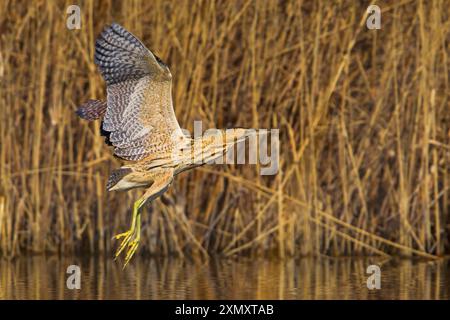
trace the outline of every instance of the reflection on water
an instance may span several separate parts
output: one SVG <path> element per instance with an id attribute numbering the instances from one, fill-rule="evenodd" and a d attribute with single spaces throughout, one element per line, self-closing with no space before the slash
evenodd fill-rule
<path id="1" fill-rule="evenodd" d="M 232 259 L 211 259 L 207 261 L 189 261 L 185 259 L 154 259 L 136 258 L 127 269 L 122 270 L 121 265 L 108 258 L 83 259 L 77 258 L 39 257 L 27 257 L 10 261 L 0 260 L 0 299 L 450 299 L 450 273 L 448 261 L 430 262 L 403 260 L 381 260 L 381 258 L 340 258 L 336 259 L 326 258 L 315 259 L 311 258 L 279 260 L 250 259 L 246 258 Z M 381 267 L 381 290 L 368 290 L 366 284 L 367 276 L 366 267 L 374 263 Z M 66 288 L 67 267 L 72 264 L 79 265 L 82 273 L 80 290 L 70 290 Z"/>

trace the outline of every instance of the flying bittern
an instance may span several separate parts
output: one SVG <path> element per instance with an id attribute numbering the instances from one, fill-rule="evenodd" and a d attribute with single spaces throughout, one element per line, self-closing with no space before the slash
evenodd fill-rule
<path id="1" fill-rule="evenodd" d="M 107 101 L 89 100 L 76 111 L 81 118 L 88 120 L 102 119 L 101 134 L 106 136 L 106 142 L 114 147 L 114 155 L 124 160 L 123 166 L 112 172 L 107 183 L 107 190 L 126 190 L 142 187 L 147 189 L 141 198 L 134 203 L 130 230 L 115 236 L 115 239 L 122 239 L 115 255 L 116 259 L 126 247 L 125 267 L 136 251 L 140 240 L 141 217 L 140 210 L 144 204 L 162 195 L 169 187 L 174 177 L 179 173 L 223 156 L 229 148 L 250 134 L 246 129 L 221 130 L 211 134 L 193 139 L 183 133 L 176 119 L 172 103 L 171 85 L 172 76 L 167 65 L 158 57 L 149 50 L 133 35 L 118 24 L 113 24 L 103 31 L 96 41 L 95 52 L 95 61 L 107 85 Z M 197 161 L 201 155 L 203 161 Z"/>

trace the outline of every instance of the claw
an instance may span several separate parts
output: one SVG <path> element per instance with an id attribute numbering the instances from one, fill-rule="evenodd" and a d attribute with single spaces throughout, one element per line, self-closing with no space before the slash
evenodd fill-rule
<path id="1" fill-rule="evenodd" d="M 124 269 L 130 261 L 136 251 L 139 244 L 140 238 L 141 216 L 140 218 L 139 208 L 143 200 L 139 200 L 135 202 L 133 210 L 133 217 L 130 230 L 119 234 L 113 237 L 113 239 L 122 239 L 120 244 L 114 256 L 114 260 L 116 260 L 125 248 L 128 247 L 127 251 L 125 259 Z"/>
<path id="2" fill-rule="evenodd" d="M 114 237 L 115 239 L 119 239 L 125 237 L 120 244 L 115 254 L 115 257 L 113 258 L 117 259 L 120 254 L 126 247 L 129 243 L 134 233 L 134 230 L 129 230 L 129 231 L 119 234 Z"/>
<path id="3" fill-rule="evenodd" d="M 139 238 L 136 238 L 128 244 L 129 248 L 126 255 L 125 260 L 124 268 L 125 268 L 135 253 L 138 247 L 140 240 Z"/>

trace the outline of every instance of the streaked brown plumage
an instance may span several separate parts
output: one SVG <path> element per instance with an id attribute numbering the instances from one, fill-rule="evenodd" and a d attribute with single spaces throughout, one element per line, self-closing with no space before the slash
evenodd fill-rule
<path id="1" fill-rule="evenodd" d="M 107 137 L 106 142 L 114 146 L 114 154 L 125 162 L 121 168 L 114 170 L 108 180 L 107 190 L 127 190 L 141 187 L 148 188 L 143 196 L 134 203 L 132 224 L 130 230 L 122 234 L 117 235 L 116 239 L 123 239 L 116 253 L 116 258 L 128 246 L 128 250 L 125 259 L 125 266 L 130 260 L 138 247 L 140 236 L 140 209 L 143 204 L 158 197 L 168 189 L 176 174 L 220 157 L 235 143 L 244 139 L 248 133 L 243 129 L 219 131 L 215 134 L 194 139 L 184 135 L 176 119 L 172 104 L 171 83 L 172 76 L 167 66 L 134 36 L 118 24 L 113 24 L 103 31 L 96 41 L 95 61 L 107 85 L 107 101 L 89 100 L 76 111 L 81 118 L 88 120 L 102 119 L 102 134 Z M 194 161 L 200 155 L 204 156 L 202 163 Z"/>

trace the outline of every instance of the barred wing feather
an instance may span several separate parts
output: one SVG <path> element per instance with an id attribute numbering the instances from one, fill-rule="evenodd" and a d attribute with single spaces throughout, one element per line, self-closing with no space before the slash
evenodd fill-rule
<path id="1" fill-rule="evenodd" d="M 184 138 L 173 109 L 171 90 L 171 75 L 166 65 L 140 42 L 137 38 L 118 24 L 113 24 L 103 31 L 96 42 L 95 62 L 98 66 L 103 77 L 107 84 L 107 107 L 102 126 L 103 130 L 110 132 L 110 141 L 115 148 L 114 153 L 118 156 L 127 160 L 138 161 L 155 152 L 170 152 L 174 146 L 175 140 Z"/>

